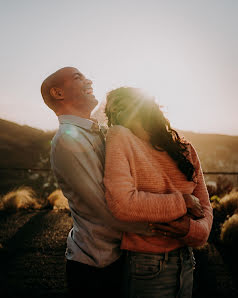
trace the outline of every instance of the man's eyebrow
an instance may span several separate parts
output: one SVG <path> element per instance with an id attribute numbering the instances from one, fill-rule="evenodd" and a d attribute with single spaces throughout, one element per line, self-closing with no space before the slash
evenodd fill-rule
<path id="1" fill-rule="evenodd" d="M 83 74 L 81 73 L 77 73 L 79 72 L 73 74 L 73 78 L 74 76 L 78 76 L 83 77 Z"/>

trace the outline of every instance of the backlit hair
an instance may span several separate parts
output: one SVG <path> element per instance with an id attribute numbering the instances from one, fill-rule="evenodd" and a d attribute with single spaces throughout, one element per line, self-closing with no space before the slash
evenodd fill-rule
<path id="1" fill-rule="evenodd" d="M 188 181 L 193 181 L 193 177 L 195 170 L 194 166 L 187 157 L 189 152 L 187 148 L 188 144 L 180 138 L 177 132 L 171 128 L 170 123 L 165 117 L 159 106 L 155 101 L 155 98 L 144 94 L 140 89 L 128 87 L 122 87 L 111 91 L 107 95 L 107 101 L 105 109 L 105 112 L 108 119 L 108 126 L 117 125 L 121 125 L 130 128 L 130 124 L 135 120 L 139 120 L 143 127 L 150 137 L 150 142 L 154 148 L 159 151 L 166 151 L 169 155 L 176 163 L 179 169 L 186 177 Z"/>

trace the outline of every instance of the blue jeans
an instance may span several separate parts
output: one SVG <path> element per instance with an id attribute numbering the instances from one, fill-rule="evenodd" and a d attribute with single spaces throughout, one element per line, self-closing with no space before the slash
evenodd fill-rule
<path id="1" fill-rule="evenodd" d="M 193 278 L 193 273 L 195 262 L 192 250 L 191 248 L 186 247 L 184 248 L 178 249 L 168 253 L 162 253 L 154 254 L 150 253 L 128 252 L 126 254 L 126 258 L 124 270 L 123 297 L 134 298 L 166 298 L 164 297 L 171 298 L 192 298 Z"/>

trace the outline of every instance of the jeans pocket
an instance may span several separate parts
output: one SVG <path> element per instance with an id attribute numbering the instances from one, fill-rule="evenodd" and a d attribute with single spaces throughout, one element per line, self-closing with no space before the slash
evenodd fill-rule
<path id="1" fill-rule="evenodd" d="M 162 256 L 148 255 L 138 253 L 138 255 L 131 256 L 130 259 L 130 269 L 131 277 L 134 279 L 142 279 L 140 280 L 148 279 L 152 279 L 159 275 L 162 266 L 163 258 Z"/>

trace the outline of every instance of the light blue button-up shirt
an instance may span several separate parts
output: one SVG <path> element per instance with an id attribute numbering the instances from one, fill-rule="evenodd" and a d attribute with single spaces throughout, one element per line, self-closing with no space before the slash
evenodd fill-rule
<path id="1" fill-rule="evenodd" d="M 131 223 L 121 222 L 114 218 L 110 212 L 105 201 L 103 180 L 105 153 L 104 134 L 95 128 L 95 124 L 92 120 L 86 119 L 71 115 L 61 115 L 59 118 L 60 127 L 52 141 L 51 156 L 51 166 L 61 188 L 65 196 L 68 200 L 73 220 L 73 227 L 69 233 L 67 241 L 66 259 L 77 261 L 93 266 L 100 267 L 104 267 L 115 261 L 121 255 L 120 244 L 123 231 L 138 233 L 148 235 L 148 225 L 141 223 Z"/>

